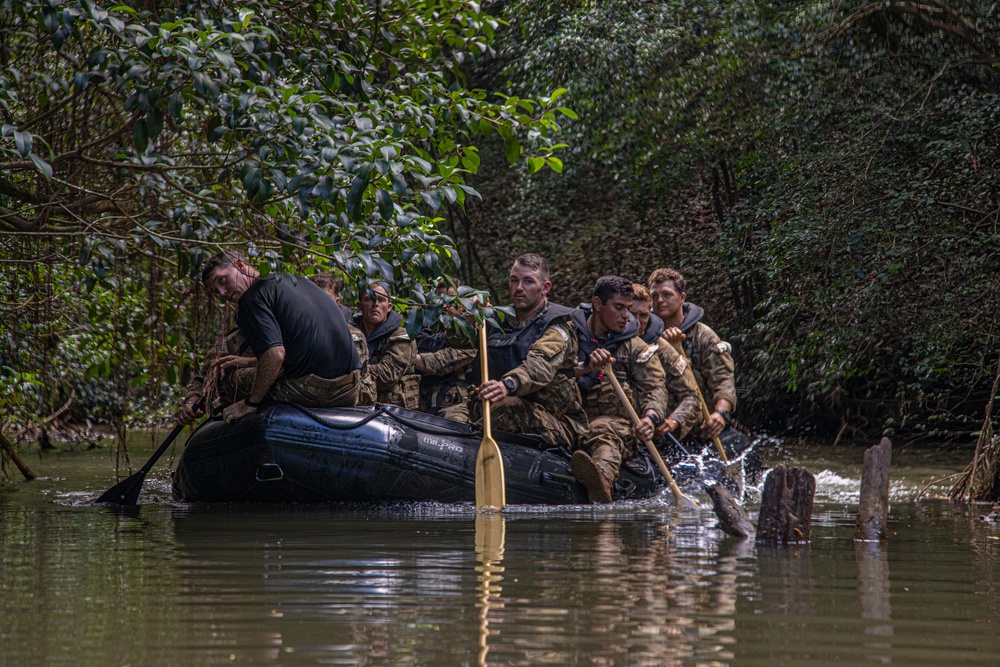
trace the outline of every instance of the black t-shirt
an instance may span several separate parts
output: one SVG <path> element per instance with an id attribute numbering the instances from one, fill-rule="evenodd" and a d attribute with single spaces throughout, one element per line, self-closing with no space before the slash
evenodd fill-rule
<path id="1" fill-rule="evenodd" d="M 256 280 L 240 298 L 235 320 L 243 331 L 254 353 L 258 358 L 268 349 L 281 345 L 285 346 L 284 375 L 290 379 L 312 374 L 328 379 L 334 379 L 360 368 L 360 361 L 345 320 L 338 305 L 326 292 L 307 279 L 286 274 L 273 275 Z"/>

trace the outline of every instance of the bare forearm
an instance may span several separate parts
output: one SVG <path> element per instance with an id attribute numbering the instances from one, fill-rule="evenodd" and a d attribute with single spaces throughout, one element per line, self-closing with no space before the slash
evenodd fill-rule
<path id="1" fill-rule="evenodd" d="M 285 346 L 275 346 L 265 351 L 257 361 L 257 367 L 252 391 L 249 399 L 254 402 L 262 401 L 277 378 L 280 374 L 285 356 Z"/>

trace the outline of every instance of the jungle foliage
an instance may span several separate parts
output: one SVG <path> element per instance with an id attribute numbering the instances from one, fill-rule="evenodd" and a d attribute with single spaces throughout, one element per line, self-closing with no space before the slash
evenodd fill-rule
<path id="1" fill-rule="evenodd" d="M 350 277 L 349 289 L 378 278 L 391 283 L 404 302 L 427 303 L 423 286 L 460 265 L 453 242 L 437 230 L 442 202 L 459 207 L 478 194 L 464 180 L 480 166 L 476 143 L 494 135 L 504 142 L 511 160 L 558 168 L 559 90 L 540 98 L 498 96 L 467 86 L 465 68 L 489 53 L 499 21 L 469 0 L 340 0 L 336 2 L 176 0 L 126 2 L 113 5 L 90 0 L 0 3 L 0 241 L 3 245 L 2 405 L 6 417 L 24 420 L 53 413 L 73 395 L 88 417 L 121 419 L 172 402 L 159 389 L 186 379 L 204 346 L 218 333 L 220 317 L 196 294 L 192 279 L 203 260 L 223 247 L 251 254 L 264 271 L 288 267 L 300 273 L 334 269 Z M 412 328 L 434 319 L 440 310 L 434 304 L 411 317 Z"/>
<path id="2" fill-rule="evenodd" d="M 998 351 L 1000 238 L 1000 6 L 993 2 L 585 2 L 565 0 L 547 3 L 507 2 L 505 17 L 513 27 L 501 36 L 495 57 L 478 73 L 488 85 L 507 86 L 514 92 L 558 82 L 569 90 L 563 101 L 580 116 L 563 135 L 569 144 L 563 176 L 502 173 L 493 168 L 502 157 L 499 148 L 483 152 L 483 167 L 474 182 L 486 202 L 450 218 L 470 280 L 488 280 L 516 253 L 528 248 L 545 252 L 556 266 L 555 297 L 568 303 L 587 298 L 596 276 L 614 271 L 643 283 L 653 268 L 671 264 L 689 278 L 688 299 L 706 307 L 709 323 L 734 345 L 743 421 L 780 431 L 787 427 L 875 437 L 883 431 L 973 440 L 990 393 Z M 516 240 L 506 256 L 477 257 L 472 238 L 499 233 Z"/>
<path id="3" fill-rule="evenodd" d="M 664 0 L 426 1 L 252 2 L 139 0 L 119 5 L 55 0 L 0 3 L 0 239 L 3 264 L 0 401 L 24 419 L 50 416 L 73 394 L 83 415 L 106 418 L 169 405 L 168 387 L 186 379 L 201 347 L 220 332 L 220 310 L 198 295 L 191 271 L 220 246 L 255 254 L 263 269 L 341 270 L 357 282 L 385 278 L 413 309 L 412 327 L 440 314 L 427 285 L 445 273 L 500 296 L 510 259 L 527 250 L 544 253 L 554 268 L 554 298 L 567 304 L 586 299 L 597 276 L 612 272 L 643 280 L 657 266 L 673 265 L 689 277 L 688 299 L 706 307 L 709 323 L 734 345 L 743 421 L 777 430 L 789 427 L 874 435 L 884 430 L 965 437 L 980 427 L 997 356 L 1000 177 L 1000 10 L 994 2 Z"/>

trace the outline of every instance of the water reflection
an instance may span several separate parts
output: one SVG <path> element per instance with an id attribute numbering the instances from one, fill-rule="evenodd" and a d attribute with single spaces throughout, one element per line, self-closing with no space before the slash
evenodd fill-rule
<path id="1" fill-rule="evenodd" d="M 475 551 L 479 564 L 476 569 L 479 574 L 479 619 L 480 623 L 478 664 L 483 667 L 488 664 L 490 611 L 491 607 L 502 610 L 503 604 L 500 600 L 502 589 L 500 584 L 504 573 L 503 561 L 506 525 L 506 521 L 503 515 L 494 513 L 477 513 L 475 521 Z M 498 629 L 491 634 L 500 634 Z"/>
<path id="2" fill-rule="evenodd" d="M 883 664 L 890 664 L 892 660 L 890 654 L 892 646 L 891 639 L 894 630 L 891 621 L 890 584 L 888 555 L 886 546 L 877 542 L 867 541 L 856 541 L 855 546 L 855 553 L 858 565 L 858 589 L 861 608 L 861 619 L 866 622 L 864 633 L 872 637 L 862 642 L 865 648 L 873 650 L 867 656 Z"/>

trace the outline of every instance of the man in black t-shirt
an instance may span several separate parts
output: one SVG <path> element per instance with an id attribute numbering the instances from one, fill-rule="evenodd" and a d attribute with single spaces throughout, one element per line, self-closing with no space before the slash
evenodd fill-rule
<path id="1" fill-rule="evenodd" d="M 237 307 L 236 321 L 258 361 L 250 396 L 225 408 L 223 415 L 227 423 L 251 413 L 267 398 L 274 401 L 296 403 L 312 407 L 352 406 L 356 404 L 360 383 L 360 361 L 345 320 L 334 301 L 320 288 L 307 279 L 286 274 L 277 274 L 261 279 L 258 272 L 241 258 L 229 253 L 222 253 L 207 260 L 202 272 L 202 281 L 209 290 Z"/>

